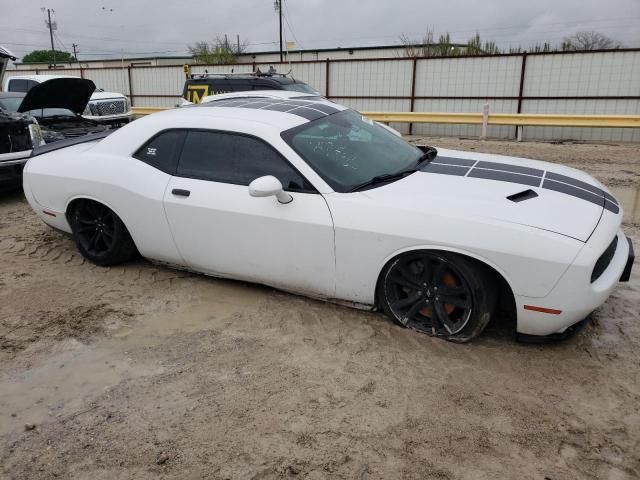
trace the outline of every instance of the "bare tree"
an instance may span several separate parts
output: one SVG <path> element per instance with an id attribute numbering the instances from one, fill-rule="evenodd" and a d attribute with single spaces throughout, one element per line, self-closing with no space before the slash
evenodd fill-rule
<path id="1" fill-rule="evenodd" d="M 433 29 L 429 28 L 420 40 L 416 41 L 411 39 L 405 34 L 400 36 L 400 41 L 404 48 L 402 55 L 406 57 L 439 57 L 446 56 L 457 55 L 461 52 L 458 47 L 452 44 L 449 33 L 440 34 L 436 43 Z"/>
<path id="2" fill-rule="evenodd" d="M 237 62 L 237 57 L 246 52 L 248 44 L 246 40 L 239 43 L 228 42 L 227 36 L 223 37 L 218 36 L 213 42 L 199 41 L 187 46 L 189 52 L 197 63 L 210 64 L 233 64 Z"/>
<path id="3" fill-rule="evenodd" d="M 414 57 L 428 57 L 432 56 L 432 48 L 434 41 L 434 31 L 429 27 L 421 39 L 417 41 L 410 39 L 407 35 L 403 34 L 400 36 L 400 40 L 404 48 L 404 56 L 413 58 Z"/>
<path id="4" fill-rule="evenodd" d="M 562 50 L 569 51 L 608 49 L 620 48 L 623 45 L 618 41 L 613 39 L 601 33 L 594 31 L 579 31 L 572 35 L 564 38 L 561 46 Z"/>

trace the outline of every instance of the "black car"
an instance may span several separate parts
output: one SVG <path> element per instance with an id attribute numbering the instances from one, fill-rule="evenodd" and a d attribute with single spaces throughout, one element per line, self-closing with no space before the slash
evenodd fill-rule
<path id="1" fill-rule="evenodd" d="M 215 73 L 190 74 L 184 83 L 183 98 L 192 103 L 200 103 L 205 96 L 240 91 L 263 90 L 285 90 L 296 91 L 313 95 L 319 95 L 319 92 L 307 84 L 297 80 L 285 74 L 278 74 L 271 69 L 265 73 L 258 71 L 251 73 L 239 73 L 219 74 Z"/>
<path id="2" fill-rule="evenodd" d="M 34 118 L 28 115 L 4 109 L 0 104 L 0 190 L 21 186 L 22 170 L 33 147 L 41 145 L 42 141 L 38 124 Z M 7 50 L 0 46 L 0 81 L 9 59 L 15 60 L 14 56 Z"/>
<path id="3" fill-rule="evenodd" d="M 45 142 L 48 143 L 107 130 L 107 126 L 80 116 L 95 88 L 93 81 L 71 77 L 65 78 L 52 79 L 36 85 L 28 93 L 14 92 L 0 93 L 0 107 L 8 111 L 24 113 L 37 119 Z"/>

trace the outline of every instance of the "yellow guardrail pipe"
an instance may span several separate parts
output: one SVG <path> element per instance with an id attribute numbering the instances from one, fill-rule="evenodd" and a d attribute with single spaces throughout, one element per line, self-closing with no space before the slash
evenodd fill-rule
<path id="1" fill-rule="evenodd" d="M 487 125 L 532 126 L 583 127 L 626 128 L 635 128 L 640 127 L 640 115 L 577 115 L 555 114 L 543 114 L 489 113 Z M 483 113 L 450 113 L 390 112 L 362 112 L 370 119 L 383 122 L 414 123 L 474 124 L 482 125 L 483 121 Z"/>
<path id="2" fill-rule="evenodd" d="M 640 128 L 640 115 L 569 115 L 559 114 L 489 113 L 487 121 L 487 125 L 518 126 L 581 127 L 624 128 Z M 362 112 L 370 119 L 382 122 L 407 123 L 460 124 L 483 124 L 483 113 L 411 112 L 373 112 Z M 165 107 L 131 107 L 134 115 L 145 115 L 165 110 Z"/>

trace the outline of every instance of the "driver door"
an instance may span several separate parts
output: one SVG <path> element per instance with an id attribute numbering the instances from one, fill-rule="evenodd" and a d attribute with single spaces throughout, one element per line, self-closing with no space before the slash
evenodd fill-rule
<path id="1" fill-rule="evenodd" d="M 298 292 L 329 297 L 335 296 L 335 268 L 333 223 L 326 201 L 287 160 L 272 147 L 256 137 L 227 132 L 204 130 L 189 130 L 186 135 L 175 176 L 171 178 L 164 197 L 165 211 L 178 249 L 187 265 L 195 270 L 211 274 L 266 284 Z M 289 204 L 280 204 L 275 196 L 259 198 L 249 196 L 248 183 L 266 174 L 277 177 L 294 200 Z"/>

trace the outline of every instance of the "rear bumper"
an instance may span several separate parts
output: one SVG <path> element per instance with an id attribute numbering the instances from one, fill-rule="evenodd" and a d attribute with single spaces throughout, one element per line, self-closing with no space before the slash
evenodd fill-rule
<path id="1" fill-rule="evenodd" d="M 518 334 L 529 336 L 555 336 L 564 332 L 587 317 L 607 300 L 618 283 L 630 275 L 634 257 L 631 243 L 620 228 L 617 233 L 618 239 L 618 247 L 607 268 L 598 279 L 591 283 L 590 278 L 596 258 L 592 248 L 584 248 L 550 293 L 545 298 L 536 298 L 516 296 L 516 303 L 518 314 Z M 550 310 L 546 312 L 530 310 L 531 306 Z M 603 248 L 596 251 L 601 252 Z"/>

